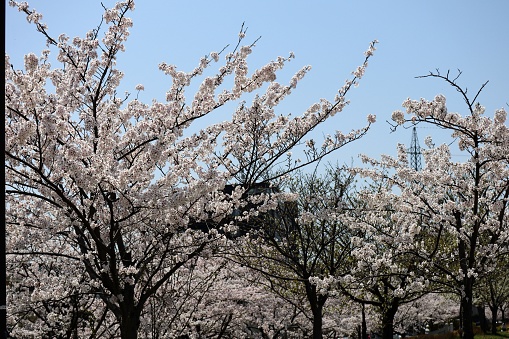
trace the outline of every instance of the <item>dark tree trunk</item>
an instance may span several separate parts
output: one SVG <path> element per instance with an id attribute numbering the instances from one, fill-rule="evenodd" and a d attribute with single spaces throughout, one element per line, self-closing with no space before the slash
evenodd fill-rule
<path id="1" fill-rule="evenodd" d="M 496 305 L 492 306 L 494 307 L 490 306 L 490 310 L 492 314 L 491 325 L 491 332 L 492 334 L 496 334 L 497 332 L 497 320 L 498 308 Z"/>
<path id="2" fill-rule="evenodd" d="M 319 295 L 316 290 L 316 286 L 306 281 L 305 287 L 306 285 L 306 292 L 313 316 L 313 334 L 312 339 L 322 339 L 323 337 L 322 326 L 323 328 L 323 307 L 327 299 L 327 296 Z"/>
<path id="3" fill-rule="evenodd" d="M 393 339 L 394 331 L 394 318 L 399 306 L 398 302 L 393 302 L 392 304 L 384 306 L 387 308 L 384 310 L 382 310 L 382 339 Z"/>
<path id="4" fill-rule="evenodd" d="M 460 302 L 459 315 L 459 325 L 460 335 L 462 339 L 463 337 L 463 304 L 464 303 Z"/>
<path id="5" fill-rule="evenodd" d="M 134 287 L 127 284 L 123 291 L 122 295 L 124 299 L 120 304 L 120 330 L 122 339 L 138 339 L 138 331 L 140 324 L 140 317 L 139 304 L 137 308 L 136 305 L 134 291 Z"/>
<path id="6" fill-rule="evenodd" d="M 463 339 L 474 339 L 473 322 L 473 317 L 472 313 L 473 305 L 472 299 L 473 289 L 473 278 L 467 278 L 467 276 L 464 280 L 465 284 L 465 288 L 464 292 L 465 292 L 461 299 L 462 317 L 463 332 L 462 330 Z"/>
<path id="7" fill-rule="evenodd" d="M 488 332 L 488 325 L 485 312 L 485 306 L 476 306 L 479 316 L 479 320 L 481 329 L 484 334 L 487 334 Z"/>
<path id="8" fill-rule="evenodd" d="M 134 314 L 130 315 L 127 315 L 123 316 L 120 322 L 120 326 L 121 338 L 124 339 L 137 339 L 138 337 L 138 329 L 140 324 L 140 320 L 139 317 Z"/>
<path id="9" fill-rule="evenodd" d="M 323 323 L 323 317 L 322 313 L 323 309 L 323 305 L 317 305 L 317 307 L 313 309 L 313 339 L 322 339 L 323 337 L 322 329 Z"/>
<path id="10" fill-rule="evenodd" d="M 365 304 L 362 304 L 361 314 L 362 318 L 361 329 L 361 339 L 368 339 L 367 330 L 366 318 L 365 313 Z"/>

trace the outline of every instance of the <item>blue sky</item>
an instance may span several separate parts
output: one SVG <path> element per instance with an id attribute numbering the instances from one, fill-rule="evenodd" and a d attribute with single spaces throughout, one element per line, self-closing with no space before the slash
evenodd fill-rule
<path id="1" fill-rule="evenodd" d="M 251 71 L 280 55 L 287 56 L 292 50 L 296 56 L 277 80 L 285 83 L 301 66 L 312 65 L 312 70 L 280 108 L 279 113 L 297 115 L 322 97 L 332 99 L 337 90 L 363 60 L 363 53 L 374 38 L 380 42 L 359 87 L 352 90 L 348 97 L 352 102 L 345 110 L 315 133 L 319 135 L 339 129 L 345 132 L 364 125 L 368 114 L 377 114 L 377 122 L 365 138 L 344 147 L 325 161 L 360 164 L 357 155 L 363 153 L 377 158 L 380 154 L 396 154 L 397 142 L 410 145 L 411 129 L 400 129 L 392 134 L 386 121 L 407 97 L 432 99 L 439 92 L 447 97 L 449 110 L 467 114 L 462 99 L 455 90 L 437 79 L 415 79 L 438 68 L 443 72 L 461 70 L 463 74 L 458 81 L 473 97 L 483 82 L 490 81 L 478 99 L 490 115 L 498 108 L 509 106 L 509 0 L 476 1 L 470 0 L 421 0 L 310 1 L 294 0 L 270 1 L 185 1 L 139 0 L 132 15 L 134 23 L 125 53 L 119 57 L 118 67 L 126 74 L 120 89 L 134 92 L 135 84 L 144 84 L 146 90 L 138 97 L 148 103 L 154 98 L 162 100 L 170 81 L 156 67 L 163 61 L 189 71 L 197 65 L 200 57 L 236 42 L 238 32 L 243 22 L 248 27 L 246 43 L 261 37 L 249 59 Z M 99 23 L 102 12 L 100 1 L 33 0 L 28 3 L 42 14 L 51 34 L 55 36 L 65 32 L 70 36 L 83 35 Z M 15 65 L 21 67 L 24 53 L 32 52 L 38 54 L 44 49 L 45 41 L 24 18 L 22 14 L 6 6 L 6 51 Z M 422 147 L 425 136 L 432 135 L 437 143 L 453 141 L 442 130 L 418 127 L 418 134 Z M 102 0 L 107 7 L 112 6 L 114 1 Z"/>

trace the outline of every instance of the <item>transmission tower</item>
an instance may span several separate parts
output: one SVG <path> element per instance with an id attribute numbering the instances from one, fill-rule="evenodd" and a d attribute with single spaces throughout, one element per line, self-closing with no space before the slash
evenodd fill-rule
<path id="1" fill-rule="evenodd" d="M 411 142 L 410 148 L 407 149 L 407 153 L 409 154 L 410 160 L 410 166 L 417 171 L 418 171 L 422 169 L 422 164 L 421 159 L 422 155 L 420 146 L 418 140 L 417 134 L 416 127 L 413 127 L 412 137 Z"/>

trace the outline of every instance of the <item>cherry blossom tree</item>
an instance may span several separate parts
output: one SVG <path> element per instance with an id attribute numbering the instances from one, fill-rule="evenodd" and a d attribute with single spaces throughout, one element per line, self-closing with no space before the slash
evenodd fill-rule
<path id="1" fill-rule="evenodd" d="M 413 334 L 420 334 L 425 333 L 425 325 L 436 324 L 450 324 L 459 314 L 459 300 L 455 295 L 451 295 L 434 293 L 430 293 L 410 303 L 401 306 L 395 316 L 394 323 L 395 330 L 400 333 Z"/>
<path id="2" fill-rule="evenodd" d="M 290 94 L 311 67 L 304 67 L 284 85 L 276 81 L 276 75 L 294 56 L 280 57 L 249 73 L 247 60 L 255 44 L 243 45 L 245 29 L 241 30 L 237 45 L 200 59 L 197 67 L 189 72 L 179 71 L 175 66 L 162 62 L 158 68 L 172 79 L 165 102 L 154 101 L 149 104 L 117 94 L 123 74 L 115 65 L 133 24 L 127 13 L 134 8 L 134 1 L 127 0 L 105 10 L 101 24 L 83 37 L 52 36 L 39 13 L 29 7 L 26 2 L 9 1 L 10 5 L 19 9 L 47 41 L 48 47 L 40 56 L 30 53 L 24 57 L 24 70 L 16 70 L 7 53 L 5 57 L 5 120 L 7 269 L 11 301 L 25 298 L 24 309 L 8 308 L 9 331 L 29 331 L 35 336 L 42 336 L 59 322 L 59 336 L 95 337 L 99 335 L 136 339 L 149 304 L 178 272 L 201 255 L 208 255 L 225 241 L 224 233 L 236 229 L 231 213 L 248 204 L 244 194 L 255 182 L 270 182 L 316 161 L 364 135 L 376 118 L 370 115 L 366 126 L 346 134 L 339 132 L 325 139 L 321 148 L 305 143 L 308 133 L 343 110 L 348 103 L 345 96 L 361 77 L 374 50 L 375 42 L 370 45 L 363 62 L 332 100 L 321 99 L 298 116 L 276 115 L 277 105 Z M 250 92 L 256 92 L 251 105 L 241 101 L 230 120 L 212 124 L 196 132 L 195 122 L 210 117 L 229 102 L 237 102 Z M 274 208 L 275 195 L 248 198 L 262 211 Z M 312 150 L 311 156 L 300 162 L 287 157 L 296 146 Z M 192 224 L 209 221 L 217 226 L 208 232 L 193 230 Z M 76 311 L 72 316 L 62 310 L 63 306 L 50 300 L 53 296 L 67 305 L 67 312 Z M 186 89 L 198 82 L 198 89 L 188 100 Z M 231 194 L 224 193 L 227 183 L 238 184 Z M 56 52 L 57 68 L 50 65 L 50 52 Z M 41 328 L 51 315 L 52 321 L 47 331 Z M 81 310 L 91 306 L 91 314 L 83 315 Z M 36 303 L 45 307 L 44 312 L 35 314 L 39 308 Z M 211 65 L 219 65 L 217 71 L 211 71 Z M 144 85 L 138 85 L 135 90 L 142 91 Z M 247 218 L 255 209 L 239 218 Z M 63 291 L 53 295 L 52 289 Z M 61 280 L 56 277 L 65 272 Z"/>
<path id="3" fill-rule="evenodd" d="M 509 269 L 509 262 L 508 258 L 501 258 L 497 263 L 495 270 L 481 279 L 478 283 L 474 291 L 474 295 L 481 305 L 488 306 L 491 320 L 491 334 L 497 334 L 497 321 L 498 313 L 509 300 L 509 279 L 507 272 Z"/>
<path id="4" fill-rule="evenodd" d="M 406 120 L 403 112 L 395 111 L 392 118 L 399 126 L 406 122 L 419 123 L 429 123 L 451 130 L 453 137 L 457 138 L 459 149 L 469 153 L 471 160 L 466 163 L 456 163 L 451 160 L 448 146 L 441 146 L 425 152 L 426 168 L 421 172 L 409 167 L 405 148 L 400 144 L 398 159 L 383 155 L 380 161 L 362 157 L 370 166 L 352 170 L 370 179 L 370 183 L 357 194 L 357 201 L 363 202 L 350 212 L 344 214 L 345 221 L 354 231 L 352 256 L 357 264 L 347 275 L 315 280 L 316 285 L 337 286 L 353 300 L 375 306 L 381 316 L 382 337 L 392 339 L 395 316 L 402 305 L 413 302 L 428 292 L 442 292 L 455 293 L 461 296 L 461 306 L 466 338 L 472 338 L 472 296 L 475 280 L 495 270 L 497 262 L 508 253 L 507 205 L 509 193 L 508 172 L 508 130 L 505 124 L 505 110 L 496 111 L 494 120 L 483 116 L 482 106 L 472 104 L 465 93 L 449 75 L 430 74 L 448 81 L 462 94 L 472 114 L 464 118 L 455 113 L 447 113 L 444 96 L 439 96 L 432 102 L 407 100 L 404 105 L 412 117 Z"/>
<path id="5" fill-rule="evenodd" d="M 96 297 L 95 288 L 91 286 L 89 278 L 84 271 L 69 269 L 75 265 L 77 261 L 61 256 L 47 260 L 47 255 L 51 255 L 50 249 L 46 249 L 47 253 L 42 253 L 38 256 L 27 256 L 23 255 L 15 256 L 8 261 L 9 278 L 7 288 L 9 292 L 7 302 L 11 319 L 10 328 L 10 336 L 15 338 L 38 337 L 51 338 L 106 337 L 114 337 L 116 330 L 115 319 L 102 302 Z M 19 241 L 25 241 L 29 240 L 20 238 Z"/>
<path id="6" fill-rule="evenodd" d="M 309 330 L 307 320 L 298 309 L 273 293 L 260 282 L 262 278 L 258 273 L 222 258 L 207 258 L 199 257 L 193 262 L 189 262 L 170 279 L 158 292 L 157 298 L 152 298 L 140 328 L 140 336 L 154 338 L 191 338 L 195 337 L 218 338 L 230 338 L 253 337 L 274 338 L 281 337 L 291 328 L 294 335 L 300 333 L 299 337 L 306 337 L 302 334 Z"/>
<path id="7" fill-rule="evenodd" d="M 371 184 L 367 184 L 355 194 L 355 203 L 346 214 L 341 215 L 343 224 L 347 225 L 351 236 L 351 248 L 349 254 L 350 269 L 330 278 L 332 287 L 339 290 L 353 301 L 365 305 L 370 305 L 378 313 L 378 326 L 381 330 L 382 338 L 387 339 L 393 338 L 396 315 L 401 307 L 406 304 L 411 303 L 433 290 L 433 286 L 428 278 L 420 274 L 417 262 L 408 251 L 408 245 L 412 240 L 404 226 L 397 222 L 397 213 L 394 207 L 398 205 L 399 197 L 393 193 L 392 185 L 386 178 L 378 177 Z M 372 169 L 352 169 L 352 172 L 364 174 Z M 318 279 L 316 283 L 320 285 L 324 283 Z"/>
<path id="8" fill-rule="evenodd" d="M 332 308 L 326 306 L 328 300 L 337 299 L 338 295 L 324 286 L 318 287 L 311 278 L 316 277 L 324 279 L 337 275 L 348 269 L 351 247 L 350 239 L 352 235 L 348 227 L 340 222 L 339 217 L 349 205 L 350 194 L 353 189 L 354 177 L 342 169 L 329 167 L 324 175 L 318 175 L 316 171 L 310 174 L 298 173 L 285 183 L 284 189 L 288 192 L 273 211 L 262 215 L 256 229 L 243 239 L 244 244 L 239 247 L 236 243 L 232 247 L 232 260 L 243 264 L 263 274 L 271 287 L 275 292 L 301 308 L 303 313 L 307 315 L 312 325 L 312 338 L 321 338 L 326 335 L 338 334 L 338 326 L 328 327 L 323 321 Z M 335 307 L 334 318 L 339 315 L 339 308 Z"/>
<path id="9" fill-rule="evenodd" d="M 364 159 L 375 168 L 363 171 L 371 178 L 386 180 L 392 188 L 377 199 L 393 198 L 392 208 L 396 211 L 391 216 L 392 222 L 400 227 L 401 246 L 412 255 L 422 278 L 437 283 L 461 296 L 461 303 L 464 338 L 473 339 L 472 317 L 473 295 L 476 281 L 495 270 L 498 262 L 509 254 L 509 226 L 508 222 L 509 186 L 509 130 L 506 124 L 507 112 L 503 109 L 496 110 L 492 118 L 485 115 L 483 107 L 476 101 L 486 82 L 472 99 L 450 74 L 436 72 L 425 76 L 444 80 L 459 92 L 465 102 L 468 113 L 464 116 L 447 111 L 445 97 L 439 94 L 432 100 L 406 100 L 403 104 L 409 117 L 402 111 L 395 111 L 392 117 L 397 127 L 406 123 L 429 124 L 450 131 L 460 152 L 464 152 L 470 158 L 463 162 L 453 161 L 449 145 L 434 146 L 430 137 L 425 142 L 431 148 L 423 153 L 426 165 L 422 171 L 417 171 L 409 167 L 404 146 L 400 145 L 398 158 L 384 157 L 380 160 Z"/>

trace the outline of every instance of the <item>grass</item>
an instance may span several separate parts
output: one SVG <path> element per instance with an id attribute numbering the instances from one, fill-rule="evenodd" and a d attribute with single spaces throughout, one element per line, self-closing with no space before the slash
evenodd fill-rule
<path id="1" fill-rule="evenodd" d="M 509 338 L 509 333 L 507 332 L 499 332 L 496 334 L 476 334 L 474 337 L 474 339 L 496 339 Z"/>
<path id="2" fill-rule="evenodd" d="M 474 329 L 474 339 L 500 339 L 509 338 L 509 332 L 505 331 L 506 332 L 501 332 L 501 326 L 500 326 L 496 329 L 498 330 L 497 334 L 493 334 L 487 333 L 488 334 L 483 334 L 480 328 L 481 327 L 475 326 Z"/>
<path id="3" fill-rule="evenodd" d="M 474 339 L 505 339 L 505 338 L 509 339 L 509 331 L 503 332 L 499 332 L 496 334 L 483 334 L 479 327 L 474 327 Z M 420 335 L 411 338 L 413 339 L 459 339 L 460 335 L 458 331 L 453 331 L 453 332 L 435 335 Z"/>

